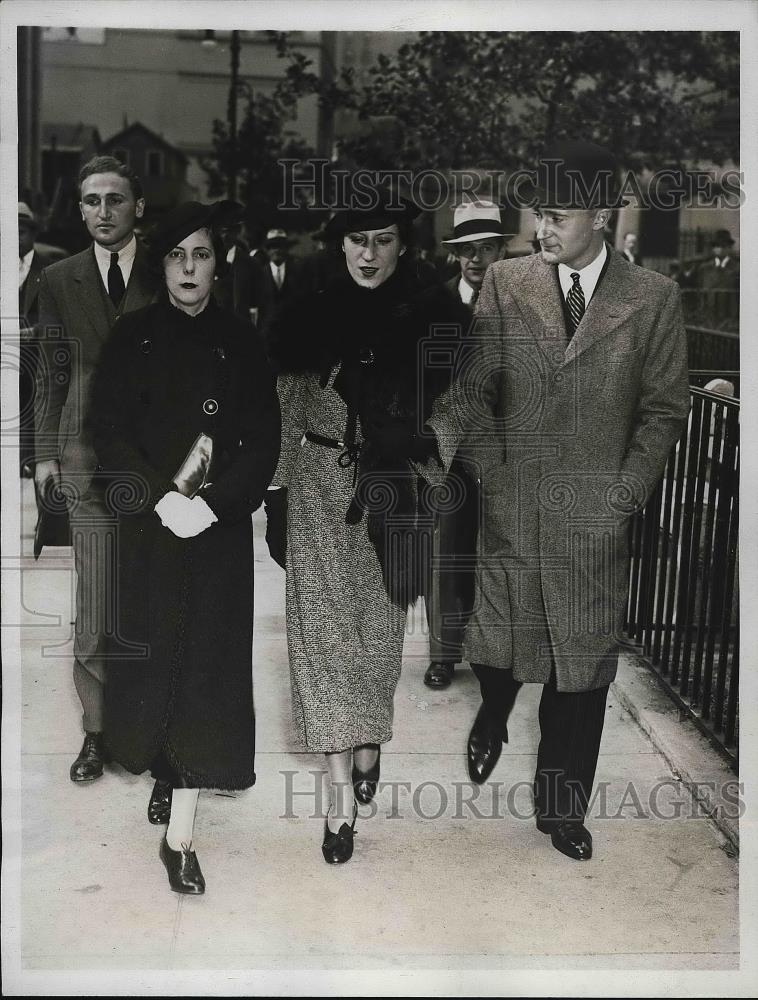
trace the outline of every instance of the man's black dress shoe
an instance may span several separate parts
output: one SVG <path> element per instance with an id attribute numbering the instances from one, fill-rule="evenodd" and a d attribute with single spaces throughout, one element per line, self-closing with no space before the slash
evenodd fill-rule
<path id="1" fill-rule="evenodd" d="M 469 735 L 468 744 L 468 770 L 470 779 L 477 784 L 482 784 L 487 780 L 498 761 L 501 753 L 503 742 L 507 742 L 507 729 L 495 723 L 482 704 L 479 710 Z"/>
<path id="2" fill-rule="evenodd" d="M 149 802 L 148 807 L 148 818 L 150 823 L 156 825 L 164 824 L 169 822 L 171 813 L 172 792 L 173 790 L 171 783 L 158 778 L 155 782 Z"/>
<path id="3" fill-rule="evenodd" d="M 381 747 L 377 746 L 377 756 L 375 764 L 366 772 L 361 771 L 354 763 L 352 769 L 352 781 L 356 798 L 362 803 L 366 804 L 372 801 L 375 796 L 380 775 L 380 759 Z"/>
<path id="4" fill-rule="evenodd" d="M 550 835 L 553 846 L 558 851 L 575 860 L 589 860 L 592 856 L 592 836 L 582 823 L 575 821 L 563 821 L 559 823 L 547 823 L 538 817 L 536 824 L 539 831 Z"/>
<path id="5" fill-rule="evenodd" d="M 87 782 L 99 778 L 103 773 L 105 758 L 102 733 L 86 733 L 80 753 L 70 768 L 70 779 L 75 782 Z"/>
<path id="6" fill-rule="evenodd" d="M 354 807 L 353 820 L 351 824 L 343 823 L 336 834 L 328 829 L 328 820 L 325 820 L 324 835 L 322 850 L 324 860 L 330 864 L 338 864 L 348 862 L 352 856 L 354 844 L 354 833 L 357 811 L 357 803 Z"/>
<path id="7" fill-rule="evenodd" d="M 424 677 L 424 684 L 433 689 L 443 689 L 449 687 L 452 681 L 455 669 L 455 663 L 432 661 L 426 671 Z"/>
<path id="8" fill-rule="evenodd" d="M 171 889 L 176 892 L 186 894 L 203 894 L 205 890 L 205 881 L 198 862 L 195 852 L 184 847 L 177 851 L 170 848 L 164 835 L 160 848 L 160 857 L 167 871 Z"/>

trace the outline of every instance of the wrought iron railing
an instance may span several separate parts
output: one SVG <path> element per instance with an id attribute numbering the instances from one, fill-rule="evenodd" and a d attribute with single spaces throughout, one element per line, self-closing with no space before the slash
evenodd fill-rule
<path id="1" fill-rule="evenodd" d="M 740 366 L 739 334 L 731 331 L 713 329 L 700 326 L 687 325 L 688 363 L 690 369 L 717 371 L 728 370 L 738 371 Z"/>
<path id="2" fill-rule="evenodd" d="M 739 292 L 737 288 L 704 288 L 686 286 L 681 288 L 682 294 L 682 304 L 685 322 L 694 326 L 737 333 L 739 329 Z"/>
<path id="3" fill-rule="evenodd" d="M 738 558 L 739 474 L 739 400 L 691 386 L 692 408 L 687 428 L 669 458 L 662 481 L 642 512 L 634 518 L 630 528 L 631 564 L 627 631 L 676 699 L 737 765 L 739 670 Z"/>

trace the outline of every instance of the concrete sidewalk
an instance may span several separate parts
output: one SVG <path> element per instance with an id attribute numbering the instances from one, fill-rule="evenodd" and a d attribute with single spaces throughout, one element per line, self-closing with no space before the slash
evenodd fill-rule
<path id="1" fill-rule="evenodd" d="M 358 820 L 353 862 L 334 869 L 321 860 L 320 759 L 298 751 L 291 729 L 283 602 L 284 574 L 266 555 L 261 515 L 256 515 L 255 691 L 258 734 L 257 786 L 237 796 L 201 793 L 195 845 L 208 885 L 205 897 L 183 898 L 171 893 L 157 852 L 163 829 L 148 825 L 145 812 L 152 782 L 111 767 L 102 780 L 83 787 L 72 784 L 67 773 L 81 741 L 78 703 L 71 678 L 72 575 L 68 550 L 46 550 L 36 565 L 30 555 L 34 513 L 30 483 L 25 483 L 23 595 L 23 849 L 21 953 L 26 970 L 276 970 L 559 969 L 731 970 L 739 967 L 738 868 L 731 842 L 693 803 L 671 765 L 628 712 L 629 684 L 623 697 L 612 687 L 597 777 L 599 792 L 588 825 L 595 839 L 595 857 L 588 863 L 575 863 L 557 853 L 531 820 L 528 793 L 536 756 L 538 686 L 524 687 L 511 720 L 511 739 L 489 783 L 478 790 L 467 781 L 464 743 L 478 703 L 478 687 L 468 668 L 459 668 L 452 688 L 435 694 L 421 684 L 428 651 L 421 612 L 410 621 L 402 679 L 397 693 L 395 736 L 382 755 L 382 781 L 374 810 L 363 808 Z"/>

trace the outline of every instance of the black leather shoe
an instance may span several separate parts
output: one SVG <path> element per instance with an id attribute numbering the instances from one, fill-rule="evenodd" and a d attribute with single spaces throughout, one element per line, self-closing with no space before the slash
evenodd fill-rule
<path id="1" fill-rule="evenodd" d="M 102 776 L 106 756 L 104 750 L 102 733 L 87 733 L 79 754 L 70 769 L 70 779 L 75 782 L 85 782 L 92 781 Z"/>
<path id="2" fill-rule="evenodd" d="M 451 663 L 432 661 L 424 674 L 424 684 L 433 689 L 443 689 L 449 687 L 452 681 L 455 669 L 455 664 Z"/>
<path id="3" fill-rule="evenodd" d="M 328 825 L 328 820 L 325 820 L 324 835 L 322 850 L 324 860 L 329 864 L 340 864 L 349 861 L 353 855 L 355 825 L 357 813 L 357 803 L 354 807 L 353 820 L 351 824 L 343 823 L 336 834 L 330 831 Z"/>
<path id="4" fill-rule="evenodd" d="M 149 802 L 148 807 L 148 819 L 150 823 L 156 825 L 165 824 L 169 822 L 171 813 L 172 791 L 172 783 L 158 779 L 155 782 Z"/>
<path id="5" fill-rule="evenodd" d="M 160 849 L 160 857 L 167 871 L 171 889 L 176 892 L 186 894 L 203 894 L 205 890 L 205 881 L 198 862 L 195 852 L 184 848 L 176 851 L 169 847 L 164 834 Z"/>
<path id="6" fill-rule="evenodd" d="M 361 803 L 366 804 L 372 801 L 375 796 L 380 775 L 380 761 L 381 747 L 377 745 L 377 758 L 375 764 L 366 772 L 362 771 L 353 764 L 352 771 L 352 780 L 355 796 Z"/>
<path id="7" fill-rule="evenodd" d="M 469 735 L 468 744 L 468 770 L 470 779 L 477 784 L 482 784 L 487 780 L 498 761 L 501 753 L 503 743 L 507 741 L 507 730 L 495 724 L 482 704 L 479 710 Z"/>
<path id="8" fill-rule="evenodd" d="M 548 823 L 538 818 L 536 824 L 539 831 L 550 835 L 553 847 L 560 852 L 574 860 L 589 860 L 592 856 L 592 836 L 582 823 L 575 821 L 563 821 L 559 823 Z"/>

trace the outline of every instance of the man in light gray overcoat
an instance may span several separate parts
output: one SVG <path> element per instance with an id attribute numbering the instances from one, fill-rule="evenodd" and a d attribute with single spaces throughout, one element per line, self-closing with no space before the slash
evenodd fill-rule
<path id="1" fill-rule="evenodd" d="M 658 482 L 668 457 L 686 424 L 689 402 L 686 344 L 678 285 L 658 273 L 633 266 L 605 244 L 603 236 L 612 208 L 619 206 L 615 162 L 610 152 L 588 143 L 566 143 L 544 155 L 533 192 L 540 254 L 494 263 L 485 276 L 476 311 L 472 353 L 462 379 L 465 409 L 481 468 L 482 516 L 475 610 L 467 632 L 465 652 L 480 682 L 482 703 L 468 741 L 470 778 L 481 784 L 493 770 L 507 737 L 507 719 L 522 682 L 544 684 L 539 713 L 541 737 L 534 781 L 537 828 L 551 836 L 553 847 L 573 859 L 590 859 L 593 843 L 584 821 L 594 779 L 609 684 L 615 676 L 628 588 L 628 532 L 630 515 L 643 506 Z"/>

